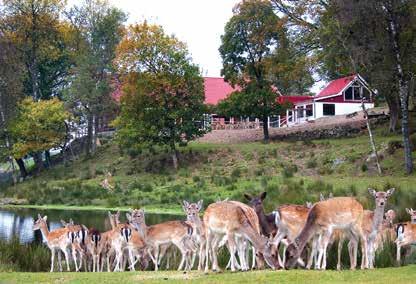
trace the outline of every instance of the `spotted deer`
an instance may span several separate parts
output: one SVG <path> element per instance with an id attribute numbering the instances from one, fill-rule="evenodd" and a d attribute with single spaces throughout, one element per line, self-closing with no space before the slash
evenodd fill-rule
<path id="1" fill-rule="evenodd" d="M 336 229 L 348 230 L 353 238 L 361 240 L 363 244 L 362 249 L 363 255 L 367 253 L 367 241 L 362 228 L 362 223 L 364 211 L 363 207 L 355 198 L 349 197 L 335 197 L 324 201 L 317 202 L 309 211 L 306 222 L 300 233 L 287 248 L 286 253 L 286 259 L 285 268 L 292 268 L 296 263 L 307 243 L 311 238 L 317 235 L 320 236 L 318 244 L 318 255 L 317 264 L 320 269 L 326 269 L 326 250 L 333 232 Z"/>
<path id="2" fill-rule="evenodd" d="M 49 231 L 46 221 L 47 221 L 47 216 L 42 217 L 39 213 L 38 218 L 35 222 L 33 226 L 33 230 L 40 230 L 42 234 L 44 240 L 45 240 L 48 247 L 51 251 L 51 267 L 50 272 L 54 272 L 54 266 L 55 254 L 58 253 L 58 258 L 59 270 L 62 271 L 61 250 L 64 254 L 67 267 L 67 271 L 70 271 L 69 260 L 69 251 L 70 243 L 68 239 L 68 228 L 61 228 L 51 231 Z"/>
<path id="3" fill-rule="evenodd" d="M 133 227 L 138 230 L 145 241 L 145 243 L 148 248 L 149 255 L 154 263 L 156 272 L 158 270 L 160 246 L 165 245 L 173 244 L 180 250 L 182 257 L 178 270 L 182 270 L 184 266 L 186 271 L 190 269 L 190 261 L 189 256 L 190 252 L 196 249 L 192 240 L 193 229 L 191 225 L 184 221 L 170 221 L 154 225 L 147 226 L 145 220 L 145 213 L 143 209 L 137 210 L 138 209 L 131 211 L 131 217 L 130 222 Z"/>
<path id="4" fill-rule="evenodd" d="M 411 219 L 410 223 L 415 224 L 416 224 L 416 210 L 411 209 L 413 208 L 408 209 L 410 208 L 406 208 L 406 212 L 410 215 L 410 219 Z"/>
<path id="5" fill-rule="evenodd" d="M 394 241 L 396 245 L 396 259 L 399 264 L 400 264 L 401 260 L 401 247 L 412 245 L 416 244 L 416 224 L 414 224 L 410 222 L 405 222 L 403 223 L 399 223 L 396 228 L 397 236 L 396 240 Z"/>
<path id="6" fill-rule="evenodd" d="M 226 235 L 231 257 L 231 270 L 235 272 L 235 254 L 237 249 L 235 239 L 236 235 L 250 241 L 257 251 L 262 254 L 266 262 L 271 268 L 275 269 L 278 264 L 271 254 L 271 247 L 267 238 L 260 235 L 259 225 L 253 223 L 253 218 L 258 219 L 254 210 L 247 206 L 243 209 L 237 202 L 228 201 L 224 202 L 217 202 L 209 205 L 205 211 L 203 218 L 203 220 L 206 232 L 206 238 L 205 271 L 207 272 L 209 268 L 209 252 L 211 252 L 212 262 L 212 269 L 215 271 L 219 271 L 217 256 L 216 245 L 213 241 L 217 235 L 220 240 L 222 236 Z M 250 217 L 248 216 L 248 212 L 251 212 Z"/>
<path id="7" fill-rule="evenodd" d="M 87 252 L 85 245 L 86 232 L 81 225 L 75 225 L 73 220 L 71 218 L 68 223 L 61 219 L 61 224 L 68 229 L 68 239 L 71 244 L 72 257 L 73 257 L 76 272 L 80 271 L 82 267 L 82 263 L 86 263 L 88 257 Z M 77 260 L 79 258 L 79 266 Z"/>

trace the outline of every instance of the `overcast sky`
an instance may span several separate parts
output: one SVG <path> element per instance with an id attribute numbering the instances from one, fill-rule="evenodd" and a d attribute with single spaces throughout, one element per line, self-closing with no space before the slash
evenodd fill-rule
<path id="1" fill-rule="evenodd" d="M 202 68 L 204 76 L 211 76 L 215 77 L 220 76 L 220 72 L 222 67 L 222 63 L 218 49 L 221 43 L 220 37 L 223 33 L 225 24 L 232 17 L 232 8 L 241 0 L 108 0 L 111 4 L 121 9 L 129 14 L 129 18 L 128 23 L 134 23 L 146 21 L 161 25 L 167 33 L 173 34 L 179 39 L 187 44 L 194 62 Z M 311 91 L 317 91 L 322 84 L 317 84 Z M 70 0 L 69 3 L 80 3 L 80 0 Z"/>

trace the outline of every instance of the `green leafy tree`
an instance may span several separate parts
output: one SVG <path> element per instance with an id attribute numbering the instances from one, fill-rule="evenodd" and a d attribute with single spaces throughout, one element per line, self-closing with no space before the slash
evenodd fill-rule
<path id="1" fill-rule="evenodd" d="M 32 153 L 37 153 L 48 150 L 52 148 L 60 146 L 65 139 L 67 134 L 66 130 L 65 121 L 70 120 L 70 114 L 65 110 L 63 102 L 62 102 L 57 99 L 34 101 L 30 97 L 22 101 L 19 105 L 17 116 L 12 123 L 10 130 L 14 139 L 14 143 L 12 149 L 13 156 L 16 158 L 20 158 Z M 42 169 L 38 167 L 38 172 Z"/>
<path id="2" fill-rule="evenodd" d="M 240 98 L 245 97 L 247 106 L 245 114 L 251 113 L 262 120 L 264 137 L 265 142 L 269 139 L 268 120 L 268 116 L 278 113 L 277 100 L 277 96 L 272 87 L 272 82 L 269 77 L 270 58 L 274 55 L 274 50 L 279 48 L 286 38 L 282 31 L 278 29 L 280 22 L 279 17 L 275 14 L 269 1 L 257 0 L 252 0 L 248 1 L 244 1 L 236 6 L 233 11 L 234 14 L 225 27 L 225 34 L 221 37 L 222 43 L 219 50 L 223 61 L 223 66 L 222 73 L 227 81 L 242 87 L 242 93 L 236 95 L 236 99 L 243 102 Z"/>
<path id="3" fill-rule="evenodd" d="M 70 86 L 66 92 L 65 99 L 67 103 L 74 112 L 81 120 L 85 120 L 87 124 L 87 141 L 85 150 L 87 155 L 94 151 L 96 139 L 93 134 L 96 134 L 98 129 L 98 118 L 104 113 L 108 114 L 115 109 L 114 103 L 111 98 L 111 94 L 113 87 L 112 81 L 115 76 L 112 63 L 115 57 L 115 50 L 123 35 L 123 24 L 126 19 L 126 15 L 119 9 L 109 6 L 108 1 L 94 0 L 86 0 L 82 6 L 74 6 L 67 12 L 67 16 L 71 23 L 72 28 L 77 32 L 75 37 L 77 54 L 70 82 Z"/>
<path id="4" fill-rule="evenodd" d="M 158 145 L 168 147 L 171 151 L 174 168 L 178 168 L 177 143 L 184 144 L 204 134 L 202 126 L 204 107 L 203 81 L 198 67 L 192 63 L 185 45 L 174 37 L 166 35 L 161 26 L 151 25 L 145 23 L 129 27 L 123 40 L 119 45 L 116 65 L 120 67 L 120 71 L 123 75 L 123 94 L 121 102 L 121 113 L 116 122 L 118 140 L 122 146 L 140 148 Z"/>

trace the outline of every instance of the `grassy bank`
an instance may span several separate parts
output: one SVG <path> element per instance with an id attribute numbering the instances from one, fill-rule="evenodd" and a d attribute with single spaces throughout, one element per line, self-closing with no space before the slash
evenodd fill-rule
<path id="1" fill-rule="evenodd" d="M 397 268 L 393 268 L 377 269 L 369 271 L 311 271 L 298 270 L 284 271 L 256 271 L 240 273 L 232 273 L 228 272 L 216 274 L 212 273 L 206 275 L 202 273 L 194 271 L 188 274 L 170 271 L 166 272 L 135 272 L 113 273 L 0 273 L 0 282 L 5 283 L 87 283 L 135 283 L 139 282 L 152 283 L 181 283 L 185 280 L 192 280 L 193 283 L 294 283 L 381 283 L 413 283 L 416 276 L 416 265 Z"/>
<path id="2" fill-rule="evenodd" d="M 403 150 L 400 146 L 401 135 L 391 135 L 382 128 L 376 129 L 375 137 L 377 144 L 383 155 L 382 166 L 385 172 L 381 178 L 377 176 L 374 163 L 366 161 L 371 151 L 366 133 L 353 138 L 332 139 L 298 142 L 249 143 L 224 145 L 218 144 L 191 143 L 187 148 L 180 148 L 180 170 L 173 171 L 169 154 L 157 149 L 142 152 L 122 150 L 111 141 L 104 143 L 93 157 L 79 159 L 66 165 L 59 165 L 14 187 L 3 188 L 0 192 L 0 197 L 12 197 L 26 199 L 28 203 L 38 206 L 48 204 L 55 204 L 35 208 L 80 209 L 94 209 L 105 210 L 118 208 L 122 209 L 144 207 L 150 212 L 179 213 L 181 209 L 180 204 L 184 199 L 191 200 L 203 199 L 205 205 L 226 198 L 242 200 L 244 192 L 254 194 L 264 191 L 268 191 L 267 211 L 282 203 L 303 203 L 307 201 L 317 201 L 320 192 L 357 196 L 364 204 L 366 208 L 373 208 L 373 203 L 366 192 L 368 187 L 382 188 L 397 187 L 389 206 L 399 210 L 400 218 L 405 217 L 404 207 L 416 207 L 413 201 L 416 193 L 416 175 L 406 176 L 403 170 Z M 110 182 L 114 187 L 113 191 L 105 189 L 100 185 L 109 171 L 114 176 Z"/>

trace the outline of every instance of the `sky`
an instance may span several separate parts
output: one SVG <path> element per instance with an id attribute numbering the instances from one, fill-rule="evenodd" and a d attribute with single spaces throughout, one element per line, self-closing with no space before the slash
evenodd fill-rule
<path id="1" fill-rule="evenodd" d="M 218 49 L 221 43 L 220 37 L 224 32 L 225 25 L 232 16 L 232 9 L 241 0 L 109 0 L 110 4 L 123 10 L 129 14 L 128 23 L 131 24 L 145 21 L 146 20 L 151 23 L 161 25 L 168 34 L 173 34 L 180 40 L 186 43 L 193 59 L 193 62 L 199 65 L 202 70 L 202 76 L 219 77 L 221 72 L 222 64 L 221 58 Z M 322 88 L 322 83 L 317 83 L 310 91 L 315 92 Z M 82 2 L 79 0 L 70 0 L 69 4 Z"/>

